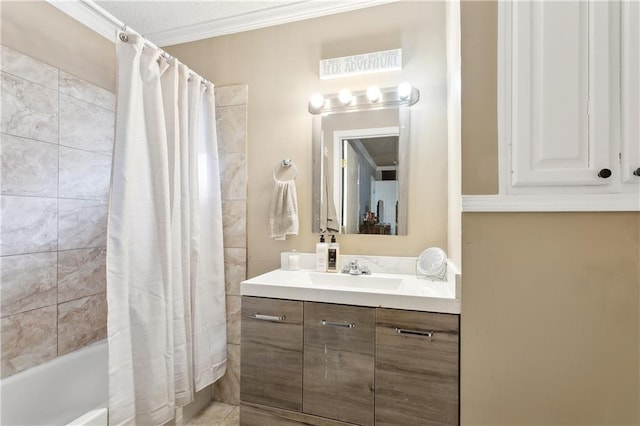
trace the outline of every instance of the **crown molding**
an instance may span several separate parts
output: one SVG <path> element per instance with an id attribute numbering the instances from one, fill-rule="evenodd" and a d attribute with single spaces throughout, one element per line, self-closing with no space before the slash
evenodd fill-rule
<path id="1" fill-rule="evenodd" d="M 258 29 L 281 24 L 304 20 L 394 2 L 399 0 L 375 0 L 323 1 L 303 0 L 292 4 L 274 6 L 266 9 L 245 13 L 225 18 L 216 19 L 189 26 L 158 32 L 145 34 L 145 38 L 161 47 L 246 31 Z M 46 1 L 88 27 L 111 41 L 115 41 L 116 24 L 105 17 L 99 10 L 103 10 L 91 1 L 79 0 L 48 0 Z"/>
<path id="2" fill-rule="evenodd" d="M 462 212 L 608 212 L 631 211 L 640 211 L 640 198 L 638 194 L 629 193 L 607 194 L 524 195 L 462 195 Z"/>
<path id="3" fill-rule="evenodd" d="M 149 38 L 160 46 L 165 46 L 182 43 L 257 29 L 339 13 L 394 2 L 398 0 L 366 0 L 338 1 L 334 2 L 306 0 L 286 5 L 276 6 L 270 8 L 225 18 L 213 20 L 180 28 L 149 34 Z"/>

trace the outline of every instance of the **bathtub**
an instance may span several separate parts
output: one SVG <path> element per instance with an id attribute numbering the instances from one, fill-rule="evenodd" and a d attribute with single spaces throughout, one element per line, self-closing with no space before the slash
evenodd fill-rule
<path id="1" fill-rule="evenodd" d="M 84 348 L 14 375 L 0 381 L 0 425 L 5 426 L 56 426 L 69 425 L 78 426 L 85 425 L 98 426 L 107 425 L 108 381 L 108 347 L 105 339 Z"/>

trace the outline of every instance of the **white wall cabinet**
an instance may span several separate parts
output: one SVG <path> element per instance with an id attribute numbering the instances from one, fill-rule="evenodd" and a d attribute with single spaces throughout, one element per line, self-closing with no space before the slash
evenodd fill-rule
<path id="1" fill-rule="evenodd" d="M 624 183 L 638 183 L 640 172 L 640 3 L 633 1 L 624 1 L 621 5 L 621 121 L 622 125 L 621 140 L 621 154 L 622 176 Z"/>
<path id="2" fill-rule="evenodd" d="M 500 195 L 569 195 L 620 194 L 630 200 L 638 196 L 640 177 L 633 173 L 640 168 L 640 81 L 640 5 L 636 2 L 604 2 L 600 1 L 562 2 L 500 2 L 499 67 L 499 85 Z"/>

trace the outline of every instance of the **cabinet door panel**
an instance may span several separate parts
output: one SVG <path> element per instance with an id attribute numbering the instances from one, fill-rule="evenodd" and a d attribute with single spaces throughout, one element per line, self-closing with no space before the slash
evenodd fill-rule
<path id="1" fill-rule="evenodd" d="M 376 318 L 376 366 L 375 381 L 376 385 L 375 412 L 376 425 L 455 425 L 459 423 L 459 316 L 455 315 L 404 311 L 389 309 L 377 309 Z"/>
<path id="2" fill-rule="evenodd" d="M 303 302 L 243 296 L 242 301 L 241 344 L 241 400 L 297 411 L 302 410 L 302 392 Z"/>
<path id="3" fill-rule="evenodd" d="M 304 345 L 304 374 L 303 411 L 307 413 L 348 422 L 360 425 L 374 425 L 374 354 L 365 354 Z"/>
<path id="4" fill-rule="evenodd" d="M 640 183 L 640 177 L 632 173 L 640 168 L 640 40 L 640 3 L 631 1 L 623 1 L 621 5 L 622 26 L 621 37 L 622 48 L 621 53 L 622 75 L 621 85 L 621 118 L 622 124 L 621 145 L 621 154 L 623 177 L 624 183 Z"/>
<path id="5" fill-rule="evenodd" d="M 301 413 L 264 406 L 243 403 L 240 407 L 240 426 L 355 426 L 351 423 L 347 423 Z"/>
<path id="6" fill-rule="evenodd" d="M 375 308 L 371 308 L 310 302 L 304 302 L 304 369 L 303 412 L 361 425 L 374 425 L 374 394 Z"/>
<path id="7" fill-rule="evenodd" d="M 551 2 L 524 1 L 510 3 L 513 32 L 509 54 L 511 66 L 510 103 L 510 139 L 512 162 L 512 186 L 577 185 L 592 185 L 607 184 L 611 181 L 597 176 L 602 167 L 612 169 L 609 150 L 611 135 L 610 87 L 612 83 L 609 56 L 611 40 L 609 17 L 610 9 L 607 2 Z"/>

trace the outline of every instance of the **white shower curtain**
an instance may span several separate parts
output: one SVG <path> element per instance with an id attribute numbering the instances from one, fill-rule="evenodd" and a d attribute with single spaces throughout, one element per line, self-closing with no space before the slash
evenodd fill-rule
<path id="1" fill-rule="evenodd" d="M 129 42 L 117 41 L 118 67 L 118 101 L 107 244 L 107 270 L 110 424 L 160 425 L 174 418 L 175 408 L 191 401 L 195 392 L 219 379 L 226 370 L 226 326 L 221 203 L 213 85 L 190 73 L 178 60 L 163 58 L 157 50 L 144 46 L 144 40 L 136 34 L 129 34 Z"/>

